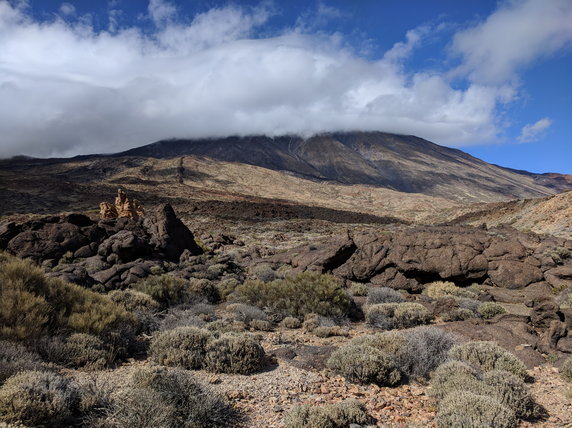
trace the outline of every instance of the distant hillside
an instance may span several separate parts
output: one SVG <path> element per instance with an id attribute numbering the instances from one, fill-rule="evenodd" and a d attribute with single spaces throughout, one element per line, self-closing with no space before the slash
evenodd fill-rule
<path id="1" fill-rule="evenodd" d="M 486 163 L 460 150 L 443 147 L 417 137 L 374 132 L 353 132 L 325 134 L 306 139 L 294 136 L 286 136 L 273 138 L 260 136 L 194 140 L 165 140 L 114 155 L 160 158 L 169 158 L 190 155 L 206 157 L 218 160 L 248 164 L 285 172 L 304 178 L 352 185 L 357 184 L 388 188 L 396 191 L 441 197 L 462 202 L 487 202 L 548 196 L 563 191 L 572 189 L 572 177 L 555 174 L 537 174 L 509 169 Z"/>

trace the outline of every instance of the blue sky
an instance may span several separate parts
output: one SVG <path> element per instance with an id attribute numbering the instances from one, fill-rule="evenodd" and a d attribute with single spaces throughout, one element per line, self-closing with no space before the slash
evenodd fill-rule
<path id="1" fill-rule="evenodd" d="M 115 0 L 104 1 L 0 0 L 0 129 L 0 157 L 23 153 L 42 157 L 116 151 L 149 143 L 162 138 L 295 133 L 303 135 L 335 130 L 377 130 L 416 135 L 447 146 L 458 147 L 491 163 L 528 171 L 572 173 L 572 0 L 432 0 L 321 1 Z"/>

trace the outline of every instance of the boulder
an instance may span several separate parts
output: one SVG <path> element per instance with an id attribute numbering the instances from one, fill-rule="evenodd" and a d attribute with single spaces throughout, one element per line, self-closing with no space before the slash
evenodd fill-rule
<path id="1" fill-rule="evenodd" d="M 155 252 L 174 262 L 178 262 L 183 251 L 188 250 L 193 255 L 202 254 L 202 250 L 195 241 L 193 234 L 176 215 L 171 205 L 165 204 L 159 208 L 151 215 L 147 216 L 144 220 L 143 225 L 150 237 L 149 243 Z"/>
<path id="2" fill-rule="evenodd" d="M 535 300 L 526 304 L 532 308 L 530 317 L 532 325 L 535 327 L 545 329 L 550 327 L 552 321 L 561 321 L 560 308 L 558 304 L 552 299 L 548 298 Z"/>
<path id="3" fill-rule="evenodd" d="M 108 258 L 112 255 L 116 256 L 112 260 L 125 263 L 150 254 L 152 250 L 152 247 L 146 237 L 127 230 L 122 230 L 111 236 L 100 244 L 98 250 L 98 255 Z"/>
<path id="4" fill-rule="evenodd" d="M 541 281 L 543 277 L 542 271 L 537 267 L 524 262 L 511 260 L 497 260 L 489 262 L 489 267 L 488 274 L 494 285 L 501 287 L 512 289 L 518 289 L 523 288 L 533 283 Z"/>
<path id="5" fill-rule="evenodd" d="M 560 266 L 548 270 L 544 273 L 544 277 L 546 281 L 554 288 L 559 289 L 572 288 L 572 266 Z"/>

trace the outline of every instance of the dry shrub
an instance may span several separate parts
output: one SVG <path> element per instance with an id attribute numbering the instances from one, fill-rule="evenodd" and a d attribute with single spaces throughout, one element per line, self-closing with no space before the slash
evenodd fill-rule
<path id="1" fill-rule="evenodd" d="M 149 295 L 140 291 L 129 289 L 125 290 L 112 290 L 108 295 L 112 301 L 122 306 L 127 310 L 131 312 L 145 310 L 155 312 L 160 309 L 160 304 Z"/>
<path id="2" fill-rule="evenodd" d="M 456 286 L 454 283 L 446 281 L 436 281 L 427 285 L 423 291 L 423 293 L 432 298 L 436 299 L 448 296 L 468 298 L 474 299 L 476 296 L 476 294 L 468 289 Z"/>
<path id="3" fill-rule="evenodd" d="M 160 322 L 159 327 L 160 330 L 171 330 L 180 327 L 193 327 L 202 328 L 206 326 L 206 321 L 204 316 L 197 315 L 194 310 L 173 308 L 165 316 Z"/>
<path id="4" fill-rule="evenodd" d="M 497 303 L 493 302 L 484 302 L 478 306 L 477 311 L 480 316 L 485 319 L 490 319 L 496 316 L 496 315 L 505 314 L 506 312 L 505 308 L 501 305 Z"/>
<path id="5" fill-rule="evenodd" d="M 352 305 L 352 301 L 343 289 L 339 280 L 332 275 L 327 275 L 314 272 L 306 272 L 293 276 L 266 283 L 259 281 L 248 281 L 237 287 L 235 293 L 237 300 L 288 316 L 302 316 L 309 313 L 316 313 L 320 315 L 342 317 L 348 314 Z"/>
<path id="6" fill-rule="evenodd" d="M 451 393 L 458 391 L 462 391 L 466 390 L 473 391 L 480 389 L 479 373 L 476 369 L 467 363 L 455 360 L 451 360 L 441 365 L 432 373 L 431 380 L 431 388 L 428 395 L 436 402 L 438 402 Z"/>
<path id="7" fill-rule="evenodd" d="M 379 304 L 384 303 L 401 303 L 405 301 L 403 295 L 398 291 L 388 287 L 381 287 L 377 288 L 370 288 L 366 302 L 367 305 Z"/>
<path id="8" fill-rule="evenodd" d="M 449 355 L 452 358 L 464 361 L 477 367 L 483 371 L 500 370 L 506 370 L 524 379 L 527 377 L 526 367 L 522 361 L 512 354 L 493 342 L 487 341 L 474 341 L 455 346 L 450 350 Z"/>
<path id="9" fill-rule="evenodd" d="M 372 383 L 391 386 L 398 384 L 401 379 L 401 375 L 393 359 L 386 353 L 378 349 L 371 346 L 349 344 L 333 352 L 327 363 L 328 368 L 341 375 L 351 382 L 360 383 Z"/>
<path id="10" fill-rule="evenodd" d="M 440 402 L 436 418 L 436 424 L 438 428 L 464 427 L 471 428 L 489 427 L 500 428 L 516 428 L 517 424 L 517 419 L 514 412 L 495 398 L 464 391 L 459 391 L 448 395 Z"/>
<path id="11" fill-rule="evenodd" d="M 523 380 L 519 377 L 509 372 L 502 370 L 494 370 L 483 374 L 483 382 L 487 385 L 490 396 L 494 396 L 502 403 L 514 411 L 516 416 L 522 418 L 528 418 L 534 416 L 538 413 L 539 408 L 534 401 Z"/>
<path id="12" fill-rule="evenodd" d="M 572 381 L 572 357 L 568 357 L 564 362 L 561 367 L 559 371 L 561 375 L 565 380 Z"/>
<path id="13" fill-rule="evenodd" d="M 52 333 L 61 329 L 100 336 L 116 329 L 125 324 L 133 325 L 136 319 L 123 308 L 110 300 L 107 296 L 103 296 L 74 284 L 67 283 L 59 279 L 46 277 L 43 271 L 28 260 L 22 260 L 5 254 L 0 261 L 0 328 L 0 338 L 19 340 L 29 340 L 34 339 L 46 333 Z"/>
<path id="14" fill-rule="evenodd" d="M 139 291 L 145 293 L 165 307 L 174 306 L 178 304 L 188 303 L 192 301 L 195 296 L 189 289 L 189 282 L 182 278 L 167 274 L 161 275 L 153 275 L 148 277 L 143 280 L 136 283 L 133 287 Z"/>
<path id="15" fill-rule="evenodd" d="M 228 334 L 209 342 L 206 349 L 205 366 L 207 370 L 219 373 L 227 373 L 250 374 L 261 370 L 265 364 L 265 354 L 261 345 L 254 339 L 247 335 L 234 335 Z"/>
<path id="16" fill-rule="evenodd" d="M 7 379 L 13 375 L 21 371 L 40 370 L 43 366 L 42 360 L 38 354 L 29 350 L 21 344 L 4 340 L 0 340 L 0 385 Z"/>
<path id="17" fill-rule="evenodd" d="M 352 282 L 350 286 L 350 293 L 354 296 L 367 296 L 369 292 L 369 288 L 367 285 L 360 283 Z"/>
<path id="18" fill-rule="evenodd" d="M 8 378 L 0 389 L 0 419 L 7 422 L 19 421 L 31 426 L 42 425 L 55 427 L 67 424 L 78 409 L 79 403 L 79 392 L 75 385 L 62 376 L 50 372 L 40 371 L 25 371 Z"/>
<path id="19" fill-rule="evenodd" d="M 351 426 L 352 424 L 365 425 L 369 423 L 370 419 L 365 410 L 365 406 L 357 400 L 349 399 L 339 403 L 320 406 L 303 405 L 294 407 L 286 417 L 285 424 L 286 428 L 345 428 Z"/>
<path id="20" fill-rule="evenodd" d="M 211 333 L 206 330 L 193 327 L 179 327 L 174 329 L 161 332 L 154 337 L 149 348 L 149 357 L 158 364 L 189 369 L 200 369 L 203 365 L 206 354 L 207 344 L 212 337 Z"/>
<path id="21" fill-rule="evenodd" d="M 226 310 L 232 313 L 234 320 L 241 321 L 246 323 L 250 323 L 254 320 L 262 320 L 267 321 L 268 317 L 266 313 L 260 309 L 254 306 L 246 304 L 238 303 L 227 305 Z"/>
<path id="22" fill-rule="evenodd" d="M 188 285 L 188 291 L 194 296 L 195 300 L 198 298 L 202 299 L 206 299 L 210 303 L 216 303 L 220 301 L 220 296 L 217 288 L 211 281 L 207 279 L 203 279 L 191 278 Z M 209 269 L 213 267 L 211 266 Z"/>
<path id="23" fill-rule="evenodd" d="M 386 330 L 397 328 L 408 328 L 423 324 L 427 324 L 431 321 L 432 317 L 428 310 L 423 305 L 416 303 L 382 303 L 369 306 L 366 311 L 366 320 L 368 324 L 374 327 Z"/>
<path id="24" fill-rule="evenodd" d="M 347 337 L 349 334 L 348 330 L 343 328 L 339 326 L 319 326 L 312 330 L 312 333 L 316 336 L 321 338 L 325 338 L 335 336 L 340 336 Z"/>
<path id="25" fill-rule="evenodd" d="M 446 322 L 463 321 L 475 317 L 475 313 L 469 309 L 465 308 L 457 308 L 448 312 L 442 313 L 441 316 L 442 320 Z"/>
<path id="26" fill-rule="evenodd" d="M 99 370 L 104 368 L 113 362 L 113 355 L 103 341 L 97 337 L 82 333 L 76 333 L 66 338 L 57 336 L 43 338 L 39 344 L 39 351 L 46 360 L 68 367 L 75 368 L 83 368 L 91 370 Z"/>
<path id="27" fill-rule="evenodd" d="M 302 323 L 298 318 L 292 317 L 286 317 L 281 321 L 280 325 L 283 327 L 290 329 L 298 329 L 302 327 Z"/>
<path id="28" fill-rule="evenodd" d="M 216 337 L 219 337 L 224 334 L 231 333 L 241 333 L 245 331 L 247 327 L 245 323 L 240 321 L 217 320 L 208 324 L 204 327 Z"/>

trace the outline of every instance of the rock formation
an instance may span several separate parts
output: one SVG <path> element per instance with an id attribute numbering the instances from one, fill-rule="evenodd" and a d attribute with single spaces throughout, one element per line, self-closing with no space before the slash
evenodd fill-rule
<path id="1" fill-rule="evenodd" d="M 137 199 L 130 200 L 124 191 L 118 188 L 118 193 L 115 199 L 115 204 L 113 205 L 107 202 L 100 203 L 100 219 L 125 218 L 129 218 L 137 220 L 145 215 L 144 211 L 140 203 Z"/>

